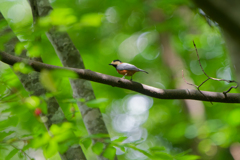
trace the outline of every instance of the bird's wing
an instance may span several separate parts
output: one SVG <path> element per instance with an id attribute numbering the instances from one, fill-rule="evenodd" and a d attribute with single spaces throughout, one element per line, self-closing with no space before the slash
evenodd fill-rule
<path id="1" fill-rule="evenodd" d="M 119 64 L 116 68 L 116 69 L 121 70 L 129 70 L 136 71 L 140 71 L 140 69 L 133 65 L 128 63 L 123 63 Z"/>

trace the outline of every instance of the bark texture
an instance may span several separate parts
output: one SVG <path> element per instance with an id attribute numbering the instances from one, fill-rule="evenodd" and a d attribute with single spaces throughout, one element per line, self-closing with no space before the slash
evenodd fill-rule
<path id="1" fill-rule="evenodd" d="M 64 67 L 70 67 L 84 69 L 84 64 L 79 52 L 71 40 L 69 36 L 66 32 L 59 32 L 56 27 L 52 27 L 46 34 L 48 38 L 53 46 Z M 89 134 L 96 134 L 103 133 L 108 134 L 108 132 L 101 113 L 99 108 L 89 108 L 85 103 L 78 101 L 77 104 L 82 116 L 85 125 L 87 129 Z M 77 99 L 83 98 L 86 102 L 87 101 L 95 99 L 95 96 L 90 82 L 83 79 L 70 79 L 70 81 L 71 87 L 73 91 L 73 97 Z M 48 0 L 34 0 L 38 3 L 36 3 L 36 8 L 39 17 L 43 17 L 47 15 L 52 9 L 52 8 Z M 106 158 L 100 155 L 98 158 L 100 160 L 106 160 Z M 95 144 L 97 140 L 93 140 Z"/>
<path id="2" fill-rule="evenodd" d="M 18 77 L 23 86 L 29 93 L 31 95 L 39 96 L 44 95 L 47 93 L 46 89 L 43 87 L 39 80 L 39 73 L 37 72 L 32 72 L 28 74 L 23 74 L 19 72 L 15 74 L 18 76 Z M 52 97 L 46 100 L 47 106 L 47 112 L 48 110 L 47 116 L 46 114 L 47 120 L 44 124 L 46 126 L 47 130 L 49 130 L 52 124 L 60 124 L 66 121 L 67 121 L 62 110 L 57 101 L 55 97 Z M 63 154 L 59 154 L 62 160 L 86 160 L 86 158 L 80 146 L 81 145 L 76 145 L 69 147 L 67 151 Z M 17 37 L 15 35 L 9 42 L 5 44 L 5 51 L 13 55 L 15 54 L 14 51 L 15 46 L 19 41 Z M 22 58 L 27 58 L 26 54 L 26 50 L 24 50 L 21 55 Z M 33 60 L 37 60 L 41 62 L 42 62 L 41 58 L 36 58 Z M 6 28 L 9 28 L 5 31 L 12 32 L 12 30 L 8 27 Z M 0 20 L 4 18 L 3 17 L 0 12 Z"/>

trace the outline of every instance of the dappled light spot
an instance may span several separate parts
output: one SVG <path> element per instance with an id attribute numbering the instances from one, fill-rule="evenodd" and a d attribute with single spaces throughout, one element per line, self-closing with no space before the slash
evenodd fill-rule
<path id="1" fill-rule="evenodd" d="M 137 42 L 137 47 L 139 51 L 140 52 L 144 51 L 144 49 L 148 46 L 149 42 L 149 38 L 146 36 L 151 32 L 145 32 L 143 33 L 138 37 Z"/>
<path id="2" fill-rule="evenodd" d="M 142 160 L 147 159 L 149 158 L 142 153 L 138 151 L 132 149 L 128 149 L 128 151 L 126 155 L 127 159 L 135 160 L 136 159 L 141 159 Z M 144 148 L 143 146 L 141 149 Z"/>
<path id="3" fill-rule="evenodd" d="M 198 60 L 192 60 L 190 63 L 190 68 L 192 72 L 193 73 L 197 75 L 201 75 L 204 74 L 200 67 Z M 204 69 L 205 69 L 207 65 L 206 61 L 202 60 L 201 59 L 201 64 L 203 68 Z"/>
<path id="4" fill-rule="evenodd" d="M 144 128 L 136 128 L 127 134 L 128 136 L 128 138 L 124 141 L 127 142 L 133 142 L 139 140 L 146 140 L 148 135 L 148 133 L 146 129 Z"/>
<path id="5" fill-rule="evenodd" d="M 114 23 L 118 22 L 118 18 L 119 20 L 117 13 L 117 12 L 114 7 L 111 7 L 107 9 L 105 13 L 106 17 L 106 19 L 109 21 L 107 22 Z"/>
<path id="6" fill-rule="evenodd" d="M 121 59 L 123 61 L 128 62 L 130 61 L 139 53 L 136 42 L 138 38 L 138 35 L 134 35 L 136 34 L 133 35 L 126 39 L 120 44 L 119 49 L 119 59 Z"/>
<path id="7" fill-rule="evenodd" d="M 136 120 L 134 119 L 135 118 L 126 114 L 118 114 L 120 115 L 116 115 L 113 119 L 113 125 L 115 129 L 119 132 L 128 132 L 134 128 L 135 126 Z"/>
<path id="8" fill-rule="evenodd" d="M 128 21 L 129 26 L 133 27 L 136 26 L 144 20 L 141 15 L 141 13 L 133 11 L 131 15 L 129 16 Z"/>
<path id="9" fill-rule="evenodd" d="M 10 19 L 10 22 L 15 23 L 21 22 L 24 18 L 26 13 L 25 10 L 25 6 L 23 5 L 17 4 L 13 6 L 8 10 L 7 17 L 8 18 Z"/>
<path id="10" fill-rule="evenodd" d="M 198 148 L 200 152 L 204 153 L 209 156 L 214 156 L 217 152 L 217 148 L 216 146 L 212 144 L 211 140 L 207 139 L 203 140 L 199 143 Z"/>
<path id="11" fill-rule="evenodd" d="M 214 144 L 219 145 L 220 145 L 226 142 L 226 137 L 225 133 L 221 132 L 218 132 L 216 133 L 211 136 L 211 140 L 212 140 Z"/>
<path id="12" fill-rule="evenodd" d="M 140 95 L 134 95 L 132 96 L 127 96 L 123 99 L 122 103 L 113 103 L 116 105 L 113 105 L 113 109 L 111 112 L 111 114 L 113 118 L 112 124 L 116 131 L 121 132 L 126 132 L 129 138 L 128 141 L 132 141 L 137 140 L 141 138 L 143 133 L 141 128 L 140 126 L 144 123 L 145 123 L 148 118 L 149 114 L 148 110 L 152 107 L 153 103 L 153 99 L 146 96 Z M 147 135 L 147 131 L 145 135 L 145 139 Z M 136 134 L 140 134 L 137 137 Z"/>
<path id="13" fill-rule="evenodd" d="M 137 46 L 138 50 L 145 59 L 150 60 L 156 59 L 160 54 L 160 50 L 159 48 L 155 48 L 155 46 L 153 44 L 156 42 L 158 37 L 158 33 L 156 31 L 152 31 L 150 32 L 145 32 L 141 34 L 138 38 L 136 44 L 137 42 Z"/>
<path id="14" fill-rule="evenodd" d="M 132 149 L 128 149 L 128 151 L 126 155 L 126 158 L 130 160 L 136 160 L 139 159 L 137 160 L 142 159 L 140 160 L 148 159 L 148 157 L 142 153 L 138 151 Z M 138 145 L 138 149 L 139 148 L 143 150 L 147 150 L 149 148 L 147 144 L 140 144 L 142 145 Z"/>
<path id="15" fill-rule="evenodd" d="M 233 126 L 238 126 L 240 123 L 239 114 L 240 116 L 240 109 L 238 108 L 233 110 L 229 113 L 228 114 L 228 123 Z"/>
<path id="16" fill-rule="evenodd" d="M 191 125 L 187 127 L 185 133 L 185 137 L 190 139 L 194 138 L 198 136 L 198 131 L 196 126 L 195 125 Z"/>
<path id="17" fill-rule="evenodd" d="M 153 101 L 153 99 L 149 97 L 140 95 L 137 95 L 133 96 L 128 99 L 127 106 L 128 110 L 131 115 L 139 115 L 145 113 L 148 109 L 152 107 Z"/>
<path id="18" fill-rule="evenodd" d="M 217 77 L 223 79 L 231 80 L 232 78 L 231 74 L 231 70 L 229 66 L 225 67 L 223 67 L 218 69 L 217 72 Z M 228 84 L 226 81 L 225 84 Z"/>
<path id="19" fill-rule="evenodd" d="M 214 50 L 209 52 L 206 52 L 206 58 L 208 59 L 212 59 L 222 55 L 223 53 L 222 48 L 214 48 Z"/>
<path id="20" fill-rule="evenodd" d="M 165 85 L 163 83 L 159 82 L 155 82 L 158 88 L 165 89 L 166 89 Z"/>

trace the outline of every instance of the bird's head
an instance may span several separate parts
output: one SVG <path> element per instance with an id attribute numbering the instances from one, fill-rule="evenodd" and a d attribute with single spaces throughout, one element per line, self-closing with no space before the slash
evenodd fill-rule
<path id="1" fill-rule="evenodd" d="M 114 60 L 108 65 L 111 65 L 115 67 L 122 63 L 120 60 Z"/>

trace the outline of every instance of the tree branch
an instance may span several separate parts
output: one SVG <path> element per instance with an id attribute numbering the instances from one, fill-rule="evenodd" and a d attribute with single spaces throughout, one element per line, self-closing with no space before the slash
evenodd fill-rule
<path id="1" fill-rule="evenodd" d="M 157 88 L 136 82 L 125 79 L 120 78 L 103 74 L 86 69 L 80 69 L 64 67 L 55 66 L 38 62 L 31 60 L 29 60 L 11 55 L 0 51 L 0 53 L 1 61 L 10 65 L 12 65 L 18 62 L 24 62 L 31 66 L 34 70 L 39 72 L 44 69 L 51 70 L 59 69 L 60 70 L 71 71 L 75 72 L 78 76 L 79 78 L 88 80 L 117 87 L 126 89 L 138 92 L 143 94 L 149 96 L 160 99 L 188 99 L 206 101 L 218 102 L 229 103 L 240 103 L 240 94 L 236 93 L 227 93 L 225 96 L 223 93 L 219 92 L 215 92 L 201 91 L 205 96 L 202 95 L 198 90 L 188 89 L 168 89 L 166 90 Z"/>
<path id="2" fill-rule="evenodd" d="M 240 37 L 240 31 L 239 33 L 240 27 L 240 21 L 239 17 L 240 13 L 240 1 L 238 0 L 233 0 L 229 1 L 223 0 L 193 0 L 209 17 L 215 21 L 223 28 L 225 32 L 223 32 L 226 40 L 226 43 L 230 52 L 231 56 L 231 57 L 237 78 L 238 82 L 240 82 L 240 65 L 239 61 L 240 57 L 239 51 Z"/>
<path id="3" fill-rule="evenodd" d="M 226 30 L 230 35 L 240 40 L 240 31 L 239 33 L 240 28 L 240 24 L 239 17 L 240 11 L 239 9 L 240 5 L 240 1 L 236 0 L 227 1 L 225 0 L 193 0 L 202 10 L 214 20 L 218 22 L 220 26 Z"/>

